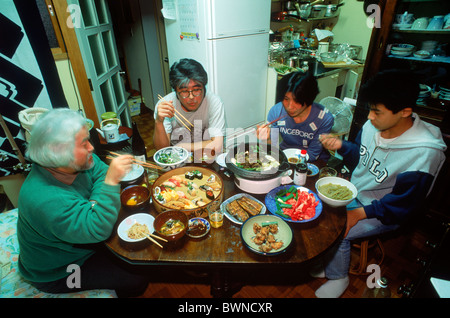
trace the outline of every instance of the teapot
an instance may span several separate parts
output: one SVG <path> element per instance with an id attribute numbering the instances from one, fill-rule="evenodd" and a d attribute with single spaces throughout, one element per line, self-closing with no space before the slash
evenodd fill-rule
<path id="1" fill-rule="evenodd" d="M 121 123 L 120 119 L 116 118 L 112 118 L 114 119 L 107 119 L 102 121 L 100 125 L 101 130 L 97 129 L 101 136 L 105 139 L 107 143 L 114 143 L 118 142 L 120 138 L 119 129 Z"/>

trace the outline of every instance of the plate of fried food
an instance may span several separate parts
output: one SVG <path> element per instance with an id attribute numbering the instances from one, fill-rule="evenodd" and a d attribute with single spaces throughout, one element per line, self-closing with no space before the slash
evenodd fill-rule
<path id="1" fill-rule="evenodd" d="M 265 214 L 266 210 L 265 205 L 251 195 L 245 193 L 241 193 L 233 196 L 224 201 L 221 205 L 221 208 L 227 218 L 232 222 L 236 224 L 241 225 L 249 218 L 253 216 L 261 214 Z"/>
<path id="2" fill-rule="evenodd" d="M 290 245 L 293 239 L 293 232 L 290 226 L 284 220 L 277 216 L 268 214 L 269 215 L 256 215 L 246 220 L 243 224 L 240 232 L 241 238 L 245 246 L 253 252 L 261 255 L 272 256 L 285 252 Z"/>

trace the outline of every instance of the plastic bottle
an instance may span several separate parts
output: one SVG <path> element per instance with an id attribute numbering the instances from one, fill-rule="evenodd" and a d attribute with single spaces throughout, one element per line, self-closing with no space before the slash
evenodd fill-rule
<path id="1" fill-rule="evenodd" d="M 391 291 L 389 287 L 388 286 L 388 281 L 385 277 L 381 277 L 381 278 L 377 280 L 377 287 L 369 288 L 367 287 L 363 293 L 362 298 L 390 298 L 391 296 Z"/>
<path id="2" fill-rule="evenodd" d="M 133 122 L 132 147 L 132 153 L 136 160 L 139 160 L 145 162 L 147 157 L 146 152 L 146 147 L 144 142 L 139 132 L 136 122 Z"/>
<path id="3" fill-rule="evenodd" d="M 297 163 L 302 163 L 306 164 L 307 162 L 307 151 L 305 150 L 301 150 L 300 156 L 299 158 L 299 162 Z"/>
<path id="4" fill-rule="evenodd" d="M 297 164 L 296 163 L 294 178 L 294 184 L 301 186 L 302 186 L 306 183 L 307 173 L 307 166 L 306 162 L 301 162 Z"/>

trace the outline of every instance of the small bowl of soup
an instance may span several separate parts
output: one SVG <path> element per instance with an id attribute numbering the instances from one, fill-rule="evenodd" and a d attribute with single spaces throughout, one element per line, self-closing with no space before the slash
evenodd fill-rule
<path id="1" fill-rule="evenodd" d="M 135 211 L 144 209 L 148 207 L 150 198 L 150 192 L 148 188 L 144 186 L 137 185 L 133 185 L 127 187 L 123 189 L 120 195 L 121 205 L 122 203 L 123 208 L 129 211 Z"/>
<path id="2" fill-rule="evenodd" d="M 169 241 L 176 241 L 183 237 L 186 233 L 188 228 L 188 219 L 187 215 L 183 211 L 175 210 L 171 210 L 164 212 L 157 215 L 154 221 L 153 226 L 157 234 L 165 238 Z"/>

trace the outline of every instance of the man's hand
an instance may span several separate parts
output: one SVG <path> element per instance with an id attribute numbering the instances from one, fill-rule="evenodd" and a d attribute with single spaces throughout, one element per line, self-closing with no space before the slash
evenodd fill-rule
<path id="1" fill-rule="evenodd" d="M 269 128 L 268 124 L 266 124 L 259 126 L 257 125 L 256 135 L 258 139 L 263 141 L 271 139 L 270 138 L 270 126 Z"/>
<path id="2" fill-rule="evenodd" d="M 346 237 L 350 229 L 360 221 L 358 220 L 366 219 L 367 217 L 363 207 L 359 207 L 361 208 L 355 208 L 357 209 L 347 211 L 347 221 L 346 230 L 344 236 L 345 237 Z"/>
<path id="3" fill-rule="evenodd" d="M 167 118 L 171 118 L 173 117 L 175 113 L 175 109 L 172 101 L 162 101 L 158 104 L 157 111 L 156 121 L 162 123 L 167 116 Z"/>
<path id="4" fill-rule="evenodd" d="M 342 146 L 342 140 L 332 134 L 323 134 L 319 136 L 319 140 L 322 144 L 325 149 L 330 150 L 334 150 L 332 151 L 339 150 Z"/>
<path id="5" fill-rule="evenodd" d="M 111 162 L 108 170 L 106 174 L 105 181 L 106 184 L 115 185 L 119 184 L 123 177 L 132 169 L 133 157 L 132 155 L 122 155 L 114 158 Z"/>

